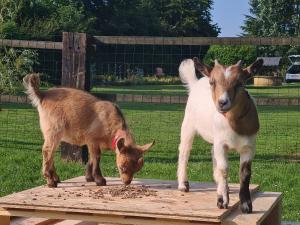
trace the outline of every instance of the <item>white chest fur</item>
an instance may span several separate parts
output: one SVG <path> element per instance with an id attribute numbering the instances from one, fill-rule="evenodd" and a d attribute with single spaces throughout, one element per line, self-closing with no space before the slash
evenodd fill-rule
<path id="1" fill-rule="evenodd" d="M 248 148 L 254 148 L 255 146 L 256 138 L 256 134 L 251 136 L 245 135 L 240 135 L 233 130 L 230 126 L 228 120 L 221 114 L 216 112 L 214 117 L 213 128 L 214 140 L 214 144 L 223 145 L 227 145 L 230 150 L 234 149 L 235 150 L 239 152 L 243 151 L 243 149 Z"/>

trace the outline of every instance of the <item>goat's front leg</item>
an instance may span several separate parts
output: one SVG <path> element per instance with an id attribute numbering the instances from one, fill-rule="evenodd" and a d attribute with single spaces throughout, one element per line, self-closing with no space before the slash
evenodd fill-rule
<path id="1" fill-rule="evenodd" d="M 86 166 L 85 177 L 87 182 L 93 182 L 95 181 L 93 175 L 92 176 L 93 168 L 93 164 L 91 158 L 91 157 L 90 155 L 88 162 Z"/>
<path id="2" fill-rule="evenodd" d="M 255 151 L 256 150 L 248 149 L 249 148 L 246 149 L 240 153 L 240 190 L 239 194 L 240 202 L 240 208 L 243 213 L 251 213 L 252 211 L 252 204 L 249 187 L 251 176 L 251 167 L 252 161 Z"/>
<path id="3" fill-rule="evenodd" d="M 106 181 L 104 177 L 103 177 L 100 169 L 100 165 L 101 152 L 98 144 L 94 143 L 90 143 L 89 145 L 88 143 L 88 148 L 90 156 L 89 161 L 87 165 L 86 172 L 86 179 L 89 183 L 91 181 L 95 181 L 98 186 L 104 186 L 106 185 Z"/>
<path id="4" fill-rule="evenodd" d="M 213 145 L 213 155 L 212 153 L 213 159 L 213 167 L 214 178 L 217 184 L 217 204 L 218 208 L 222 209 L 223 208 L 227 209 L 229 204 L 229 189 L 227 180 L 228 174 L 228 167 L 227 150 L 227 146 L 223 144 L 218 143 Z"/>
<path id="5" fill-rule="evenodd" d="M 187 174 L 187 166 L 193 141 L 195 135 L 195 131 L 192 127 L 187 121 L 186 118 L 183 122 L 181 130 L 181 141 L 179 147 L 178 170 L 177 168 L 178 184 L 178 189 L 181 191 L 188 192 L 189 190 L 189 184 Z"/>

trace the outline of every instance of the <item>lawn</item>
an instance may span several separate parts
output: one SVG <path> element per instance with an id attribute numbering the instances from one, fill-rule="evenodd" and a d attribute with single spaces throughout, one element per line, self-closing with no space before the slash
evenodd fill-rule
<path id="1" fill-rule="evenodd" d="M 183 85 L 134 85 L 130 86 L 112 86 L 94 87 L 91 91 L 95 93 L 116 94 L 123 94 L 146 95 L 168 95 L 170 96 L 187 95 L 187 92 Z M 288 84 L 278 87 L 255 87 L 251 85 L 247 86 L 248 91 L 255 97 L 265 97 L 280 98 L 278 97 L 287 98 L 300 98 L 300 84 Z"/>
<path id="2" fill-rule="evenodd" d="M 284 193 L 284 207 L 283 220 L 300 220 L 300 135 L 300 107 L 277 107 L 265 106 L 259 108 L 261 128 L 257 143 L 257 153 L 253 165 L 253 175 L 252 182 L 260 185 L 262 190 L 269 191 L 279 191 Z M 42 138 L 39 128 L 37 111 L 28 105 L 2 104 L 0 114 L 0 192 L 0 196 L 46 183 L 41 175 L 41 152 Z M 183 117 L 184 105 L 177 105 L 130 103 L 122 103 L 120 106 L 126 117 L 139 143 L 145 143 L 155 139 L 157 144 L 146 156 L 144 168 L 138 173 L 136 177 L 163 179 L 176 179 L 177 151 L 179 140 L 180 125 Z M 210 154 L 210 146 L 197 137 L 194 143 L 189 165 L 189 175 L 191 181 L 212 181 L 212 172 Z M 67 163 L 61 161 L 58 151 L 55 158 L 58 172 L 62 179 L 83 175 L 85 166 L 77 163 Z M 102 158 L 102 169 L 105 176 L 119 176 L 114 161 L 114 156 L 112 152 L 105 152 Z M 238 168 L 239 160 L 237 154 L 231 153 L 229 157 L 230 163 L 230 182 L 238 182 Z"/>

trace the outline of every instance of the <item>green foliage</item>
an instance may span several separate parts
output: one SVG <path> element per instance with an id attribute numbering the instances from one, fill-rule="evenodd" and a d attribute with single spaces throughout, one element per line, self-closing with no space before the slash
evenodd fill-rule
<path id="1" fill-rule="evenodd" d="M 169 0 L 163 1 L 163 3 L 159 0 L 153 0 L 151 8 L 155 9 L 160 18 L 160 25 L 162 29 L 163 35 L 170 36 L 217 36 L 220 30 L 216 24 L 212 24 L 212 21 L 210 12 L 212 5 L 212 0 Z"/>
<path id="2" fill-rule="evenodd" d="M 30 50 L 16 50 L 12 48 L 4 49 L 4 53 L 0 53 L 0 93 L 3 94 L 10 93 L 14 93 L 20 85 L 22 79 L 25 75 L 33 70 L 33 66 L 37 60 L 37 52 Z"/>
<path id="3" fill-rule="evenodd" d="M 97 34 L 108 35 L 144 35 L 191 36 L 215 36 L 219 33 L 219 29 L 216 25 L 212 23 L 210 11 L 212 4 L 212 0 L 167 0 L 163 1 L 159 0 L 154 0 L 150 1 L 146 0 L 123 0 L 119 1 L 115 0 L 108 1 L 102 0 L 98 0 L 94 2 L 88 1 L 76 0 L 82 3 L 88 15 L 96 18 L 96 20 L 93 24 L 93 32 Z"/>
<path id="4" fill-rule="evenodd" d="M 300 2 L 296 0 L 249 0 L 250 8 L 250 15 L 246 15 L 245 23 L 242 27 L 245 36 L 270 37 L 298 37 L 300 34 Z M 299 54 L 300 48 L 295 46 L 268 46 L 266 47 L 259 47 L 260 54 L 266 56 L 285 56 L 291 54 Z"/>
<path id="5" fill-rule="evenodd" d="M 86 18 L 84 13 L 82 4 L 75 4 L 74 1 L 46 0 L 22 0 L 10 1 L 6 0 L 6 2 L 0 5 L 0 18 L 4 18 L 0 22 L 0 36 L 7 38 L 39 39 L 51 39 L 53 35 L 61 35 L 61 31 L 70 31 L 83 32 L 87 31 L 94 18 Z"/>
<path id="6" fill-rule="evenodd" d="M 278 37 L 287 36 L 296 36 L 300 35 L 300 16 L 299 18 L 300 10 L 300 2 L 293 0 L 249 0 L 250 8 L 250 12 L 252 15 L 246 15 L 245 25 L 242 27 L 245 33 L 249 35 L 260 36 L 264 37 L 271 36 L 269 37 L 280 36 Z"/>
<path id="7" fill-rule="evenodd" d="M 257 53 L 256 48 L 255 46 L 239 46 L 211 45 L 209 49 L 206 55 L 205 54 L 204 62 L 210 65 L 214 62 L 215 58 L 216 59 L 221 63 L 227 65 L 236 64 L 239 60 L 243 60 L 243 65 L 249 65 L 255 61 L 257 57 Z"/>
<path id="8" fill-rule="evenodd" d="M 189 36 L 217 36 L 219 29 L 216 25 L 212 23 L 210 11 L 213 0 L 169 0 L 165 1 L 157 0 L 150 1 L 142 0 L 123 0 L 119 1 L 115 0 L 108 1 L 104 0 L 87 1 L 81 0 L 70 0 L 66 1 L 58 0 L 4 0 L 0 5 L 0 36 L 8 38 L 41 39 L 51 39 L 55 35 L 60 35 L 61 31 L 83 32 L 87 32 L 91 34 L 106 35 L 148 35 Z"/>

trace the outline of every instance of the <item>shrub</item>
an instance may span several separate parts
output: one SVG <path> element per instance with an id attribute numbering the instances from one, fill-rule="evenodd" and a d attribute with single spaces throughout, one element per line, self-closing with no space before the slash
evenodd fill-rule
<path id="1" fill-rule="evenodd" d="M 37 52 L 32 50 L 16 50 L 12 48 L 4 48 L 4 51 L 0 55 L 0 94 L 10 94 L 15 93 L 17 89 L 21 86 L 21 81 L 24 76 L 28 73 L 32 72 L 33 68 L 33 65 L 37 63 Z"/>
<path id="2" fill-rule="evenodd" d="M 243 46 L 227 46 L 211 45 L 207 53 L 204 58 L 204 62 L 210 65 L 212 65 L 215 59 L 216 59 L 221 63 L 227 65 L 235 64 L 236 63 L 240 60 L 242 60 L 244 66 L 245 65 L 249 65 L 255 61 L 257 57 L 257 53 L 256 48 L 255 46 L 249 46 L 245 45 Z"/>

